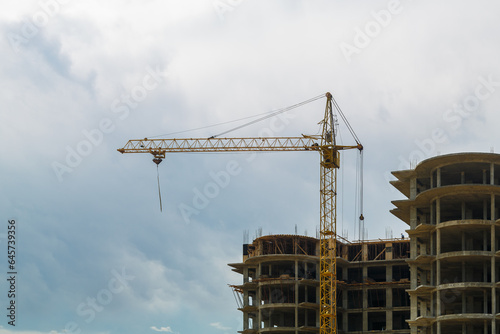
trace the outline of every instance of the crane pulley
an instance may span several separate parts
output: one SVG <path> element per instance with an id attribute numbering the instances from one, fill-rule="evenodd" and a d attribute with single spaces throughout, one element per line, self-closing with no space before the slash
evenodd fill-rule
<path id="1" fill-rule="evenodd" d="M 336 281 L 336 246 L 337 242 L 336 220 L 337 170 L 340 166 L 340 151 L 351 149 L 364 150 L 362 146 L 348 122 L 330 93 L 326 93 L 327 100 L 324 117 L 321 122 L 322 126 L 322 135 L 303 135 L 299 137 L 264 137 L 242 138 L 219 138 L 215 137 L 205 138 L 175 139 L 147 139 L 129 140 L 123 148 L 117 149 L 121 153 L 149 153 L 153 155 L 153 161 L 158 165 L 165 157 L 166 153 L 211 152 L 229 152 L 304 151 L 320 153 L 320 281 L 320 334 L 337 334 L 337 307 L 336 300 L 337 296 Z M 331 102 L 339 112 L 357 143 L 350 146 L 336 145 L 335 123 L 334 110 Z"/>

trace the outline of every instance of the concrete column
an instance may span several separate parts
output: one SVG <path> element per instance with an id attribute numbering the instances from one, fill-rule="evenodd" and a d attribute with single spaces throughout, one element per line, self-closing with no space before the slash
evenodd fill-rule
<path id="1" fill-rule="evenodd" d="M 263 328 L 263 324 L 262 311 L 261 307 L 259 306 L 258 310 L 257 319 L 257 328 L 261 329 Z"/>
<path id="2" fill-rule="evenodd" d="M 492 333 L 496 333 L 496 323 L 495 316 L 498 311 L 496 309 L 496 287 L 495 289 L 496 283 L 496 272 L 495 268 L 496 264 L 495 256 L 496 246 L 495 247 L 496 232 L 495 225 L 492 225 L 490 229 L 491 255 L 492 253 L 491 260 L 491 281 L 491 307 L 493 318 L 491 325 L 492 329 Z M 491 196 L 494 197 L 494 195 Z"/>
<path id="3" fill-rule="evenodd" d="M 437 176 L 437 187 L 441 187 L 441 168 L 437 168 L 436 173 L 437 173 L 436 178 Z"/>
<path id="4" fill-rule="evenodd" d="M 466 243 L 465 232 L 463 231 L 461 231 L 461 251 L 465 251 L 466 249 Z"/>
<path id="5" fill-rule="evenodd" d="M 386 330 L 392 330 L 393 328 L 393 313 L 392 309 L 393 305 L 392 301 L 393 299 L 393 292 L 391 287 L 390 286 L 386 288 Z"/>
<path id="6" fill-rule="evenodd" d="M 494 221 L 496 220 L 495 213 L 496 210 L 495 205 L 495 195 L 493 194 L 491 194 L 491 198 L 490 200 L 491 202 L 490 207 L 491 213 L 490 211 L 491 220 Z"/>
<path id="7" fill-rule="evenodd" d="M 440 198 L 437 198 L 436 201 L 436 218 L 435 216 L 436 221 L 436 225 L 440 224 L 441 223 L 440 212 Z"/>
<path id="8" fill-rule="evenodd" d="M 320 290 L 319 286 L 316 290 L 316 300 L 319 305 L 321 300 L 320 297 Z M 316 319 L 317 327 L 321 326 L 320 325 L 320 311 L 319 309 L 317 313 L 316 311 Z M 318 268 L 319 270 L 319 267 Z"/>
<path id="9" fill-rule="evenodd" d="M 387 265 L 386 268 L 386 282 L 392 282 L 393 273 L 393 269 L 392 265 Z"/>
<path id="10" fill-rule="evenodd" d="M 466 282 L 466 270 L 465 263 L 463 260 L 461 263 L 461 280 L 462 282 Z"/>
<path id="11" fill-rule="evenodd" d="M 249 329 L 249 317 L 247 312 L 243 312 L 243 330 Z M 247 294 L 247 291 L 244 291 L 244 295 Z M 244 304 L 245 306 L 245 303 Z"/>
<path id="12" fill-rule="evenodd" d="M 435 255 L 436 254 L 435 251 L 436 251 L 435 248 L 435 237 L 434 233 L 431 233 L 430 236 L 430 253 L 431 255 Z"/>
<path id="13" fill-rule="evenodd" d="M 435 212 L 436 206 L 435 208 L 435 203 L 433 200 L 430 204 L 430 223 L 431 225 L 435 225 L 436 223 L 436 216 Z"/>
<path id="14" fill-rule="evenodd" d="M 485 229 L 483 232 L 483 251 L 487 251 L 488 249 L 488 244 L 489 242 L 487 236 L 487 232 Z"/>
<path id="15" fill-rule="evenodd" d="M 363 323 L 362 330 L 364 332 L 368 332 L 368 314 L 367 310 L 368 306 L 368 296 L 366 287 L 363 287 L 362 290 L 363 302 L 362 319 Z M 363 269 L 363 273 L 365 271 L 366 267 L 364 267 Z M 365 274 L 362 275 L 365 277 L 367 277 L 363 275 Z"/>
<path id="16" fill-rule="evenodd" d="M 496 232 L 495 225 L 490 226 L 490 235 L 491 251 L 490 249 L 491 255 L 491 283 L 496 283 L 495 266 L 495 258 L 496 248 L 495 244 L 496 236 Z"/>
<path id="17" fill-rule="evenodd" d="M 258 309 L 253 325 L 254 328 L 261 328 L 262 324 L 262 315 L 261 311 L 262 299 L 261 287 L 257 287 L 256 292 L 255 300 L 254 301 L 254 305 L 258 307 Z M 261 275 L 261 263 L 259 263 L 256 269 L 256 279 L 259 279 Z"/>
<path id="18" fill-rule="evenodd" d="M 410 257 L 411 259 L 415 259 L 418 255 L 418 245 L 417 238 L 410 238 Z"/>
<path id="19" fill-rule="evenodd" d="M 368 330 L 368 312 L 366 311 L 368 307 L 368 294 L 367 289 L 365 285 L 363 285 L 362 288 L 362 294 L 363 300 L 362 304 L 363 308 L 362 313 L 363 329 L 362 327 L 363 332 L 367 332 Z M 362 268 L 362 280 L 363 282 L 367 279 L 368 275 L 368 269 L 365 265 Z M 367 247 L 364 247 L 363 250 L 367 255 Z M 367 246 L 366 242 L 363 246 Z"/>
<path id="20" fill-rule="evenodd" d="M 392 330 L 392 287 L 389 285 L 385 290 L 385 305 L 386 309 L 385 314 L 385 326 L 386 330 Z M 385 281 L 388 282 L 392 282 L 392 265 L 388 264 L 385 268 Z"/>
<path id="21" fill-rule="evenodd" d="M 413 291 L 414 290 L 418 287 L 418 275 L 417 266 L 415 265 L 410 265 L 410 287 Z"/>
<path id="22" fill-rule="evenodd" d="M 294 291 L 295 313 L 295 323 L 294 325 L 296 329 L 298 328 L 299 327 L 298 322 L 298 316 L 299 290 L 298 285 L 299 261 L 295 259 L 294 265 L 295 263 L 295 276 Z M 305 267 L 304 270 L 307 270 L 307 267 Z M 297 330 L 296 331 L 296 334 L 298 334 Z M 306 264 L 303 265 L 307 266 Z"/>
<path id="23" fill-rule="evenodd" d="M 249 280 L 248 266 L 247 268 L 246 266 L 243 270 L 243 283 L 247 283 Z"/>
<path id="24" fill-rule="evenodd" d="M 416 228 L 418 224 L 417 215 L 417 211 L 416 207 L 412 207 L 414 206 L 410 207 L 410 229 L 412 229 L 412 230 Z"/>
<path id="25" fill-rule="evenodd" d="M 462 314 L 467 313 L 467 304 L 465 292 L 462 292 Z"/>
<path id="26" fill-rule="evenodd" d="M 438 257 L 441 253 L 441 230 L 437 228 L 436 233 L 436 254 Z M 441 304 L 440 291 L 439 289 L 436 293 L 435 308 L 436 306 L 436 316 L 440 316 L 441 314 Z M 441 283 L 441 270 L 440 259 L 436 260 L 436 286 L 439 286 Z M 441 334 L 441 323 L 437 321 L 437 334 Z M 437 211 L 437 221 L 439 224 L 439 211 Z"/>
<path id="27" fill-rule="evenodd" d="M 487 314 L 488 306 L 488 298 L 487 298 L 488 293 L 485 289 L 483 296 L 484 300 L 483 301 L 483 309 L 484 309 L 483 313 L 486 314 Z"/>
<path id="28" fill-rule="evenodd" d="M 495 165 L 496 164 L 492 163 L 490 165 L 490 185 L 494 185 L 494 176 L 495 178 L 494 169 Z"/>
<path id="29" fill-rule="evenodd" d="M 309 313 L 307 309 L 305 312 L 305 317 L 304 321 L 306 321 L 303 323 L 308 324 L 308 317 Z"/>
<path id="30" fill-rule="evenodd" d="M 411 298 L 410 299 L 410 318 L 411 320 L 415 320 L 417 318 L 418 314 L 418 303 L 417 298 L 413 297 Z M 415 290 L 417 286 L 417 269 L 415 265 L 410 265 L 411 283 L 411 290 Z"/>
<path id="31" fill-rule="evenodd" d="M 414 200 L 417 194 L 417 188 L 416 177 L 415 177 L 410 180 L 410 200 Z"/>
<path id="32" fill-rule="evenodd" d="M 434 297 L 433 293 L 431 292 L 430 310 L 430 315 L 433 317 L 437 316 L 436 315 L 435 304 L 433 299 Z"/>
<path id="33" fill-rule="evenodd" d="M 430 283 L 428 283 L 432 286 L 435 286 L 436 284 L 436 279 L 435 268 L 431 263 L 430 276 Z"/>
<path id="34" fill-rule="evenodd" d="M 420 304 L 420 316 L 427 316 L 427 306 L 425 302 L 423 301 L 421 301 Z"/>
<path id="35" fill-rule="evenodd" d="M 295 308 L 295 322 L 294 326 L 296 329 L 295 334 L 298 334 L 298 306 L 296 303 Z"/>
<path id="36" fill-rule="evenodd" d="M 344 292 L 342 296 L 343 302 L 343 306 L 346 311 L 348 308 L 348 295 L 347 290 L 344 290 Z M 345 312 L 343 314 L 343 330 L 347 332 L 348 326 L 348 314 L 349 313 Z"/>

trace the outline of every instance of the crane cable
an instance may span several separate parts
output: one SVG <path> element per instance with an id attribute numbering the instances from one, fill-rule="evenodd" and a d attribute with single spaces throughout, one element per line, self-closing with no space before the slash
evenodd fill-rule
<path id="1" fill-rule="evenodd" d="M 335 108 L 338 112 L 345 124 L 349 131 L 360 148 L 359 149 L 360 154 L 359 157 L 359 162 L 357 159 L 357 164 L 356 191 L 355 197 L 356 207 L 357 205 L 359 210 L 358 227 L 358 238 L 360 241 L 364 240 L 364 227 L 363 204 L 363 151 L 361 143 L 354 130 L 343 113 L 340 107 L 332 96 L 332 102 Z"/>
<path id="2" fill-rule="evenodd" d="M 348 235 L 347 233 L 347 237 L 344 232 L 344 192 L 345 194 L 344 187 L 344 160 L 343 157 L 340 161 L 341 167 L 340 165 L 341 177 L 341 183 L 340 187 L 341 191 L 340 190 L 341 198 L 341 236 L 346 239 L 348 239 Z M 339 128 L 338 127 L 338 121 L 336 121 L 334 125 L 336 127 L 335 134 L 339 136 L 340 141 L 340 145 L 343 145 L 343 139 Z"/>
<path id="3" fill-rule="evenodd" d="M 295 104 L 291 106 L 276 110 L 264 116 L 257 119 L 241 125 L 231 129 L 227 130 L 216 135 L 214 135 L 209 139 L 215 138 L 228 133 L 242 128 L 256 123 L 269 118 L 304 105 L 317 100 L 324 97 L 326 95 L 322 94 L 315 97 L 299 103 Z"/>
<path id="4" fill-rule="evenodd" d="M 159 170 L 159 163 L 157 163 L 157 178 L 158 190 L 159 198 L 160 212 L 162 212 L 162 204 L 161 191 L 160 187 Z"/>
<path id="5" fill-rule="evenodd" d="M 354 239 L 356 239 L 356 232 L 358 236 L 358 241 L 361 241 L 361 231 L 359 218 L 357 221 L 356 218 L 359 212 L 359 192 L 360 186 L 359 181 L 359 158 L 357 155 L 356 160 L 356 173 L 355 182 L 354 203 L 354 222 L 355 226 L 354 235 Z"/>
<path id="6" fill-rule="evenodd" d="M 360 154 L 359 157 L 360 161 L 359 166 L 359 206 L 360 213 L 359 220 L 360 227 L 362 231 L 363 238 L 360 240 L 364 240 L 364 226 L 363 205 L 363 150 L 360 150 Z"/>
<path id="7" fill-rule="evenodd" d="M 157 178 L 158 190 L 159 198 L 160 212 L 162 212 L 162 206 L 161 191 L 160 187 L 159 170 L 159 165 L 163 160 L 162 158 L 156 157 L 153 160 L 157 167 Z"/>
<path id="8" fill-rule="evenodd" d="M 347 127 L 354 139 L 355 139 L 356 143 L 360 145 L 360 143 L 359 139 L 355 133 L 353 129 L 345 116 L 334 98 L 332 96 L 332 102 L 336 109 L 339 113 Z"/>

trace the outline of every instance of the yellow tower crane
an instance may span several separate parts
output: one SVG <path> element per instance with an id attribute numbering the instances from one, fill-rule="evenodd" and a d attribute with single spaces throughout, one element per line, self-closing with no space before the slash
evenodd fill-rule
<path id="1" fill-rule="evenodd" d="M 222 138 L 170 139 L 151 139 L 129 140 L 123 148 L 117 149 L 121 153 L 149 153 L 154 156 L 153 161 L 158 165 L 165 157 L 166 153 L 189 152 L 223 152 L 246 151 L 260 152 L 265 151 L 316 151 L 320 153 L 320 305 L 320 334 L 337 334 L 337 315 L 336 254 L 337 237 L 336 228 L 336 201 L 337 189 L 336 182 L 337 170 L 340 166 L 340 150 L 357 149 L 362 151 L 363 147 L 342 113 L 341 115 L 357 143 L 352 146 L 336 145 L 336 139 L 332 99 L 338 111 L 341 111 L 330 93 L 326 93 L 327 100 L 324 117 L 322 121 L 322 134 L 298 137 L 266 137 L 244 138 Z"/>

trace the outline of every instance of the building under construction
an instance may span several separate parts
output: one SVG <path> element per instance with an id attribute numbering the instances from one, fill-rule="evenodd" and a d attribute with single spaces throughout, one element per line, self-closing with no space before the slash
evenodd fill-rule
<path id="1" fill-rule="evenodd" d="M 409 239 L 398 239 L 354 242 L 337 239 L 337 317 L 338 333 L 364 333 L 368 332 L 445 334 L 458 333 L 500 333 L 500 289 L 499 243 L 500 229 L 499 211 L 500 205 L 500 155 L 491 153 L 462 153 L 435 157 L 422 162 L 415 169 L 393 172 L 397 180 L 391 182 L 407 199 L 392 201 L 396 208 L 391 212 L 407 224 Z M 243 245 L 243 263 L 229 264 L 237 272 L 243 275 L 243 284 L 234 287 L 241 297 L 239 308 L 243 314 L 243 334 L 264 333 L 291 334 L 319 333 L 319 239 L 295 235 L 271 235 L 257 238 L 251 244 Z"/>
<path id="2" fill-rule="evenodd" d="M 411 274 L 411 287 L 409 291 L 411 302 L 411 315 L 408 321 L 413 333 L 499 333 L 500 307 L 499 288 L 500 268 L 499 264 L 500 254 L 499 250 L 500 224 L 499 218 L 500 198 L 500 155 L 489 153 L 462 153 L 435 157 L 422 162 L 413 170 L 393 172 L 398 180 L 391 183 L 408 198 L 392 202 L 397 208 L 391 212 L 409 225 L 410 246 L 411 251 L 408 263 Z"/>
<path id="3" fill-rule="evenodd" d="M 235 287 L 242 295 L 240 309 L 243 313 L 243 333 L 247 334 L 271 332 L 281 334 L 302 334 L 318 332 L 319 287 L 319 240 L 311 237 L 292 235 L 271 235 L 258 238 L 251 244 L 244 246 L 243 263 L 231 264 L 235 271 L 243 275 L 243 284 Z M 380 241 L 350 243 L 338 241 L 337 246 L 338 327 L 340 332 L 358 333 L 383 330 L 396 333 L 409 333 L 409 327 L 405 320 L 410 317 L 410 300 L 406 290 L 410 289 L 410 277 L 408 267 L 405 261 L 410 256 L 410 240 L 379 240 Z"/>

